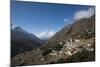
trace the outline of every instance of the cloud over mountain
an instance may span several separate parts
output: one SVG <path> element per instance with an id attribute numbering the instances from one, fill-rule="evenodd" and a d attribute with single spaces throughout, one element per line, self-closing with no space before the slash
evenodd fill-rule
<path id="1" fill-rule="evenodd" d="M 95 8 L 92 7 L 87 10 L 81 10 L 75 13 L 73 19 L 75 20 L 79 20 L 85 18 L 89 18 L 94 15 L 95 11 Z"/>
<path id="2" fill-rule="evenodd" d="M 35 35 L 41 39 L 48 39 L 52 37 L 56 32 L 54 31 L 46 31 L 42 32 Z"/>

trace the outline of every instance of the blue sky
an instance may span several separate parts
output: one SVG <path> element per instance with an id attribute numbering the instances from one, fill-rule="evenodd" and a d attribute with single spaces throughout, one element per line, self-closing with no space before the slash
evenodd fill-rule
<path id="1" fill-rule="evenodd" d="M 75 13 L 81 10 L 87 10 L 91 7 L 93 6 L 87 6 L 75 5 L 55 4 L 44 3 L 32 2 L 28 2 L 16 1 L 12 1 L 11 4 L 11 23 L 15 25 L 21 26 L 21 27 L 29 32 L 36 34 L 40 33 L 44 31 L 58 31 L 66 25 L 70 23 L 72 20 L 73 22 L 73 17 Z"/>

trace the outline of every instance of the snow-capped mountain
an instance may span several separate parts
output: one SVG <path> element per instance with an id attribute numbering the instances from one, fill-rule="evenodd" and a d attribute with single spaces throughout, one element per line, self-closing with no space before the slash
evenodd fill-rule
<path id="1" fill-rule="evenodd" d="M 11 32 L 12 40 L 19 40 L 20 38 L 23 39 L 25 38 L 30 40 L 34 40 L 41 44 L 43 44 L 42 40 L 41 40 L 33 34 L 26 31 L 19 26 L 12 26 L 11 28 Z"/>
<path id="2" fill-rule="evenodd" d="M 51 38 L 56 32 L 54 31 L 43 31 L 43 32 L 36 34 L 36 36 L 43 40 L 47 40 Z"/>
<path id="3" fill-rule="evenodd" d="M 10 28 L 14 31 L 24 32 L 22 33 L 26 34 L 30 34 L 27 32 L 19 26 L 13 26 Z"/>
<path id="4" fill-rule="evenodd" d="M 12 57 L 22 52 L 28 51 L 34 48 L 42 46 L 42 45 L 44 42 L 34 35 L 35 34 L 29 33 L 23 29 L 19 26 L 11 26 L 11 47 L 12 53 Z"/>

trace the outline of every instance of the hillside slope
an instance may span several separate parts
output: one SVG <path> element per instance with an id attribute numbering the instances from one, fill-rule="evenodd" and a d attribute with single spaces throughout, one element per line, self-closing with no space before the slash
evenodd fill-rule
<path id="1" fill-rule="evenodd" d="M 74 38 L 78 39 L 87 38 L 95 37 L 95 15 L 92 16 L 92 17 L 85 19 L 83 19 L 76 21 L 72 24 L 66 26 L 61 30 L 58 32 L 50 39 L 49 40 L 45 47 L 49 46 L 47 47 L 52 46 L 53 46 L 59 42 L 62 41 L 66 40 L 70 38 L 76 39 Z"/>

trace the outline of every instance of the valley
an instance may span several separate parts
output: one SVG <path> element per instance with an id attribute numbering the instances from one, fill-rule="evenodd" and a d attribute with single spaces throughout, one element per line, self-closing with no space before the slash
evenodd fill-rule
<path id="1" fill-rule="evenodd" d="M 29 51 L 27 50 L 23 52 L 19 53 L 12 58 L 11 61 L 11 65 L 14 66 L 36 65 L 48 64 L 65 63 L 76 62 L 80 62 L 95 61 L 95 15 L 94 15 L 89 18 L 87 18 L 76 21 L 72 24 L 68 26 L 66 26 L 59 31 L 52 37 L 46 42 L 44 43 L 40 42 L 40 39 L 37 40 L 33 38 L 32 40 L 31 37 L 28 37 L 28 42 L 26 41 L 27 39 L 26 37 L 23 38 L 22 36 L 21 40 L 22 38 L 21 42 L 25 43 L 24 44 L 28 46 L 32 46 L 34 47 L 30 50 Z M 33 45 L 38 45 L 36 44 L 41 45 L 37 47 Z M 19 38 L 17 42 L 20 42 Z M 24 47 L 21 49 L 25 49 L 26 48 Z M 29 36 L 29 34 L 27 35 L 28 36 Z M 26 34 L 24 35 L 26 36 Z M 14 43 L 13 45 L 15 45 Z M 22 45 L 24 46 L 25 46 L 25 45 Z M 19 48 L 18 50 L 20 50 Z"/>

